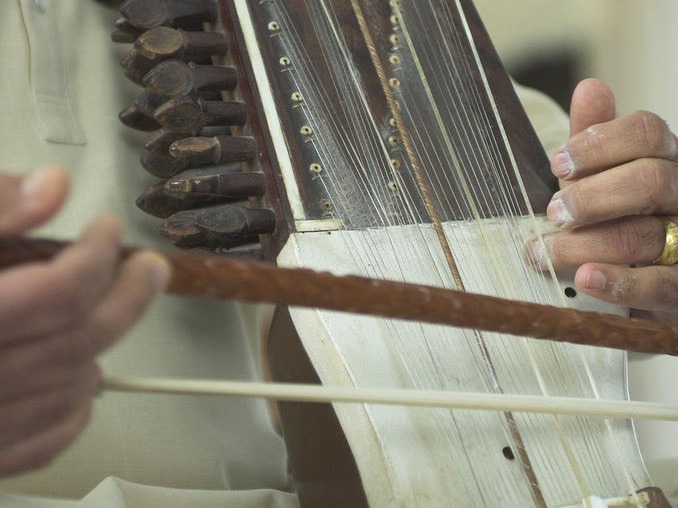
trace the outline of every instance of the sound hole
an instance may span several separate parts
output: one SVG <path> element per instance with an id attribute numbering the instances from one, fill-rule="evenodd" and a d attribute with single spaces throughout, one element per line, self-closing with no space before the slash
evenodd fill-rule
<path id="1" fill-rule="evenodd" d="M 577 292 L 574 288 L 570 287 L 566 287 L 564 291 L 565 295 L 569 298 L 574 298 L 577 296 Z"/>

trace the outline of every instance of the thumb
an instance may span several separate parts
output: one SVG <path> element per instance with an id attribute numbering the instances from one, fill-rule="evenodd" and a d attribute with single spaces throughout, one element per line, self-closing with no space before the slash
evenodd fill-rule
<path id="1" fill-rule="evenodd" d="M 9 235 L 21 234 L 47 221 L 58 211 L 64 202 L 69 189 L 69 179 L 67 174 L 63 169 L 56 167 L 46 167 L 46 168 L 34 171 L 23 177 L 0 174 L 0 234 Z"/>
<path id="2" fill-rule="evenodd" d="M 587 79 L 580 82 L 573 93 L 570 111 L 570 135 L 572 136 L 596 124 L 608 122 L 615 119 L 616 115 L 616 100 L 614 94 L 608 85 L 602 81 L 597 79 Z"/>

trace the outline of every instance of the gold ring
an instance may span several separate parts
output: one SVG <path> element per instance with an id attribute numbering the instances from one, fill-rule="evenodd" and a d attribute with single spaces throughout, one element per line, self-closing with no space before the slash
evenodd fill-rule
<path id="1" fill-rule="evenodd" d="M 655 265 L 660 265 L 669 266 L 678 263 L 678 224 L 667 217 L 661 217 L 665 230 L 665 242 L 663 250 L 660 256 L 654 262 Z"/>

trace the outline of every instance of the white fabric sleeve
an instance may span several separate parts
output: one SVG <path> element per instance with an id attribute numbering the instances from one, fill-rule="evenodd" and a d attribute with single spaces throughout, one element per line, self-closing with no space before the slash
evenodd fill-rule
<path id="1" fill-rule="evenodd" d="M 569 117 L 555 101 L 541 92 L 530 88 L 525 87 L 514 82 L 514 85 L 519 98 L 548 156 L 551 157 L 557 150 L 569 137 Z"/>

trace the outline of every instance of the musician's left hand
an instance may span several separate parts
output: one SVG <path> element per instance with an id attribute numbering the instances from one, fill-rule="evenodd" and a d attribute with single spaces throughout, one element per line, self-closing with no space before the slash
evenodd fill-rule
<path id="1" fill-rule="evenodd" d="M 544 236 L 547 252 L 556 268 L 576 268 L 575 284 L 580 291 L 601 299 L 635 309 L 635 313 L 665 321 L 678 322 L 678 266 L 657 266 L 652 263 L 661 255 L 665 241 L 665 227 L 660 217 L 666 216 L 678 222 L 678 140 L 663 120 L 654 114 L 641 111 L 617 118 L 614 95 L 607 85 L 597 80 L 584 80 L 574 91 L 571 110 L 571 137 L 552 158 L 552 171 L 560 179 L 561 190 L 554 195 L 547 210 L 548 218 L 558 231 Z M 531 256 L 544 266 L 539 242 L 531 245 Z"/>

